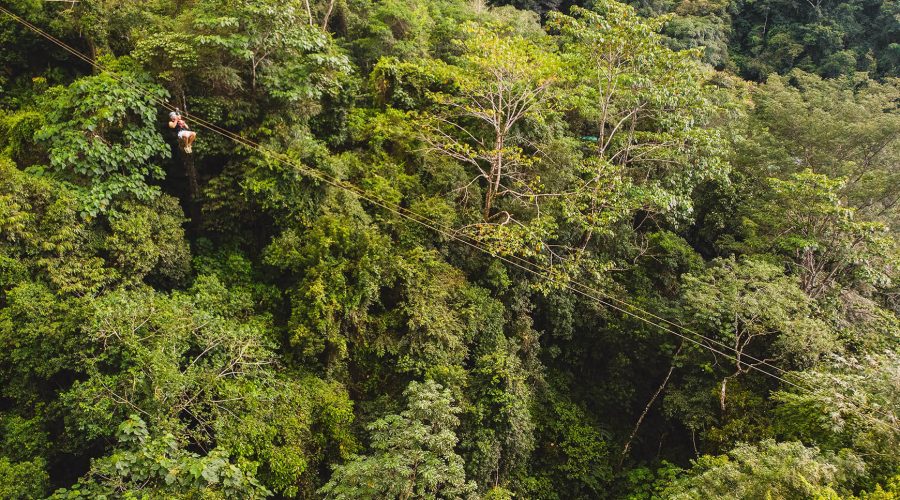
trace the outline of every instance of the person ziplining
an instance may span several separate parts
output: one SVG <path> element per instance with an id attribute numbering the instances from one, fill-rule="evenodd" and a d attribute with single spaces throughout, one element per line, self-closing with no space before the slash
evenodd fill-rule
<path id="1" fill-rule="evenodd" d="M 192 154 L 192 145 L 196 138 L 196 132 L 191 131 L 178 111 L 174 111 L 169 114 L 169 121 L 168 126 L 176 131 L 176 134 L 180 145 L 185 153 Z"/>

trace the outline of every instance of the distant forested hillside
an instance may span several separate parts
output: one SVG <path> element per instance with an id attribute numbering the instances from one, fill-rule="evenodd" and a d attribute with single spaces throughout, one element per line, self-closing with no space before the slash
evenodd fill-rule
<path id="1" fill-rule="evenodd" d="M 750 80 L 764 81 L 772 74 L 783 74 L 793 69 L 800 69 L 827 77 L 847 75 L 860 71 L 880 76 L 897 76 L 900 63 L 900 4 L 894 1 L 864 0 L 839 1 L 825 0 L 632 0 L 627 2 L 645 16 L 674 15 L 662 32 L 670 39 L 669 44 L 676 49 L 703 47 L 705 61 L 720 69 L 725 69 Z M 590 6 L 592 1 L 534 0 L 510 0 L 497 3 L 540 12 L 565 11 L 573 5 Z"/>
<path id="2" fill-rule="evenodd" d="M 408 499 L 896 499 L 900 492 L 900 3 L 884 0 L 483 1 L 468 0 L 5 0 L 0 12 L 0 498 L 250 499 L 255 498 Z"/>

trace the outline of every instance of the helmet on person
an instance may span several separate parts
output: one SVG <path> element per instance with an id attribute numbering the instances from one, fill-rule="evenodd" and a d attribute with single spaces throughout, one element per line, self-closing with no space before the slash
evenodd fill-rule
<path id="1" fill-rule="evenodd" d="M 174 119 L 178 117 L 178 113 L 174 111 L 173 111 L 169 113 L 169 118 L 174 120 Z"/>

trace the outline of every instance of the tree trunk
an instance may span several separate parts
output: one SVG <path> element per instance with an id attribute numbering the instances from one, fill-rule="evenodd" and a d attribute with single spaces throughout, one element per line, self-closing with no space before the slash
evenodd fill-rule
<path id="1" fill-rule="evenodd" d="M 314 25 L 313 18 L 310 5 L 309 0 L 304 0 L 305 5 L 308 16 L 309 25 L 312 26 Z"/>
<path id="2" fill-rule="evenodd" d="M 683 347 L 684 343 L 682 342 L 673 356 L 671 365 L 666 375 L 661 383 L 646 405 L 642 413 L 638 419 L 631 433 L 622 450 L 618 467 L 621 468 L 625 458 L 636 435 L 643 421 L 654 403 L 666 386 L 675 368 L 675 362 Z"/>
<path id="3" fill-rule="evenodd" d="M 720 395 L 720 406 L 722 411 L 724 412 L 726 408 L 725 406 L 726 394 L 726 389 L 728 377 L 724 377 L 721 384 Z"/>
<path id="4" fill-rule="evenodd" d="M 485 198 L 484 211 L 483 216 L 485 223 L 489 220 L 493 204 L 496 194 L 499 190 L 499 186 L 503 165 L 503 156 L 502 151 L 505 140 L 502 134 L 499 134 L 496 139 L 496 155 L 491 170 L 490 177 L 488 180 L 487 192 Z"/>
<path id="5" fill-rule="evenodd" d="M 322 28 L 323 32 L 327 32 L 328 28 L 329 21 L 333 11 L 336 1 L 337 0 L 330 0 L 328 9 L 324 17 L 322 24 Z"/>
<path id="6" fill-rule="evenodd" d="M 188 206 L 190 221 L 190 225 L 196 232 L 199 228 L 201 222 L 200 199 L 199 177 L 192 154 L 185 154 L 179 146 L 180 154 L 185 171 L 188 183 Z"/>

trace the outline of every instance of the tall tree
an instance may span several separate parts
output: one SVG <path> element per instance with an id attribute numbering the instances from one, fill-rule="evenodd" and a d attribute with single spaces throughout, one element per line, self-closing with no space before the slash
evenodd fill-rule
<path id="1" fill-rule="evenodd" d="M 412 381 L 406 390 L 407 408 L 398 414 L 389 415 L 369 425 L 372 454 L 355 457 L 347 463 L 336 467 L 331 479 L 320 491 L 328 498 L 345 499 L 354 498 L 463 498 L 471 496 L 476 485 L 466 480 L 462 459 L 453 451 L 457 441 L 455 431 L 458 421 L 456 415 L 459 411 L 448 391 L 438 384 L 430 380 L 422 383 Z"/>

